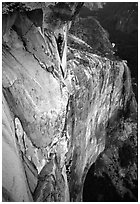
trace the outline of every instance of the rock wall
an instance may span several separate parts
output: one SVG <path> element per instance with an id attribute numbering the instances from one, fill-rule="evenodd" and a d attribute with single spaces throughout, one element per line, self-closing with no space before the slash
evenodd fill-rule
<path id="1" fill-rule="evenodd" d="M 3 36 L 2 58 L 3 112 L 3 144 L 2 148 L 3 156 L 3 201 L 83 201 L 83 187 L 86 175 L 91 165 L 95 162 L 99 155 L 104 150 L 108 140 L 108 126 L 116 124 L 117 119 L 124 110 L 131 104 L 136 112 L 134 105 L 135 99 L 131 85 L 131 79 L 129 70 L 125 61 L 111 60 L 86 51 L 82 51 L 65 45 L 67 57 L 67 66 L 63 70 L 63 65 L 58 48 L 59 41 L 58 36 L 60 32 L 61 37 L 68 27 L 70 23 L 64 23 L 52 31 L 47 27 L 47 23 L 44 30 L 44 34 L 35 26 L 24 10 L 24 12 L 17 12 L 15 20 L 11 23 L 8 23 L 9 27 L 5 29 Z M 64 44 L 67 40 L 64 37 Z"/>

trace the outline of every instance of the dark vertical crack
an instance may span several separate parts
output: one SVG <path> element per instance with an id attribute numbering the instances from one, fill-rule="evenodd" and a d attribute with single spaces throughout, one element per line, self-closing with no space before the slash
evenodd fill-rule
<path id="1" fill-rule="evenodd" d="M 64 44 L 65 44 L 64 40 L 64 36 L 63 35 L 59 33 L 58 36 L 58 38 L 55 37 L 57 45 L 57 47 L 59 54 L 61 61 L 62 59 L 64 48 Z"/>

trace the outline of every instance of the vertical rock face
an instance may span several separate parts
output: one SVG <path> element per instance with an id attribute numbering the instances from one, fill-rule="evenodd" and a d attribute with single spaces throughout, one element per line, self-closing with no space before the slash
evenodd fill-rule
<path id="1" fill-rule="evenodd" d="M 117 123 L 118 117 L 123 117 L 123 112 L 126 108 L 131 108 L 132 112 L 136 112 L 134 105 L 135 100 L 131 86 L 131 77 L 126 62 L 122 61 L 112 60 L 84 51 L 69 47 L 67 47 L 67 34 L 71 18 L 68 23 L 60 21 L 61 17 L 57 14 L 58 22 L 57 27 L 50 27 L 51 23 L 46 21 L 44 33 L 39 30 L 25 12 L 20 12 L 14 13 L 13 21 L 7 22 L 8 16 L 3 18 L 6 22 L 3 33 L 3 47 L 2 51 L 3 73 L 2 79 L 3 91 L 3 175 L 3 201 L 82 201 L 83 187 L 86 175 L 90 167 L 97 159 L 100 153 L 104 151 L 106 145 L 108 140 L 108 127 Z M 75 16 L 74 8 L 79 9 L 81 5 L 75 4 L 70 11 L 72 16 Z M 54 11 L 58 14 L 54 6 L 46 16 L 51 16 Z M 131 127 L 131 123 L 129 123 L 129 128 Z M 122 138 L 124 137 L 124 133 L 122 133 Z M 62 55 L 60 57 L 60 49 Z M 62 36 L 61 41 L 59 36 Z"/>
<path id="2" fill-rule="evenodd" d="M 107 56 L 108 55 L 111 53 L 113 56 L 113 48 L 111 43 L 109 40 L 109 35 L 106 30 L 103 29 L 103 28 L 97 20 L 91 16 L 86 17 L 88 18 L 81 18 L 77 19 L 75 23 L 73 23 L 72 28 L 71 26 L 70 32 L 74 34 L 74 36 L 76 36 L 81 39 L 85 41 L 89 46 L 90 44 L 90 50 L 88 51 L 95 53 L 105 55 Z M 88 26 L 91 25 L 93 26 Z"/>

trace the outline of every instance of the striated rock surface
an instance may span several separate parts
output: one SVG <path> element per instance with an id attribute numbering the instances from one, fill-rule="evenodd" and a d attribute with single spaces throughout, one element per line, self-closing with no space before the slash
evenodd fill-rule
<path id="1" fill-rule="evenodd" d="M 110 36 L 110 41 L 114 43 L 115 43 L 116 53 L 116 55 L 120 56 L 120 58 L 127 60 L 129 68 L 131 71 L 132 82 L 133 90 L 136 96 L 136 100 L 138 100 L 138 85 L 137 87 L 138 81 L 138 3 L 136 2 L 124 2 L 126 3 L 119 2 L 113 3 L 113 4 L 109 2 L 104 7 L 104 8 L 99 10 L 96 15 L 102 26 L 109 32 Z"/>
<path id="2" fill-rule="evenodd" d="M 83 45 L 82 50 L 85 49 L 89 48 L 89 52 L 91 52 L 99 54 L 101 56 L 113 57 L 113 48 L 111 43 L 109 40 L 109 35 L 107 31 L 101 26 L 98 20 L 91 16 L 86 17 L 88 18 L 77 18 L 75 22 L 72 25 L 70 32 L 71 33 L 75 36 L 87 43 L 90 46 L 87 46 Z M 75 45 L 73 46 L 76 47 L 76 45 L 73 43 L 71 41 L 71 46 Z M 79 50 L 80 46 L 77 46 L 77 47 Z"/>
<path id="3" fill-rule="evenodd" d="M 71 19 L 67 22 L 61 22 L 58 15 L 58 24 L 50 28 L 51 22 L 45 24 L 44 34 L 34 25 L 25 10 L 23 12 L 19 11 L 2 18 L 7 22 L 4 27 L 3 34 L 2 60 L 3 110 L 3 144 L 2 148 L 3 156 L 3 201 L 37 201 L 41 202 L 62 201 L 83 201 L 83 188 L 85 179 L 88 171 L 92 164 L 95 163 L 100 153 L 104 151 L 106 146 L 111 146 L 110 138 L 117 138 L 119 132 L 122 139 L 122 145 L 129 133 L 136 130 L 131 119 L 133 119 L 133 114 L 137 114 L 135 98 L 132 89 L 130 72 L 125 61 L 112 60 L 106 57 L 97 55 L 87 49 L 83 50 L 69 46 L 67 48 L 67 34 Z M 115 131 L 111 128 L 116 126 L 118 118 L 123 118 L 128 109 L 131 109 L 132 114 L 125 117 L 130 121 L 125 124 L 127 131 L 122 132 L 118 129 Z M 79 9 L 81 5 L 73 4 L 72 15 L 75 15 L 74 9 Z M 54 7 L 50 7 L 50 13 L 58 11 L 57 3 Z M 72 4 L 68 3 L 67 8 Z M 136 138 L 135 134 L 132 138 Z M 110 130 L 114 131 L 109 133 Z"/>

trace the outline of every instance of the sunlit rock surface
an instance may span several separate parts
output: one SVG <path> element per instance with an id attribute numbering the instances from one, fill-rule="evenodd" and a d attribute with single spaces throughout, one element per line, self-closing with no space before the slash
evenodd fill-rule
<path id="1" fill-rule="evenodd" d="M 7 30 L 3 36 L 3 47 L 2 51 L 3 73 L 2 79 L 3 91 L 3 148 L 3 201 L 83 201 L 83 187 L 86 175 L 90 167 L 96 160 L 100 153 L 104 151 L 106 145 L 112 145 L 108 141 L 108 129 L 117 123 L 118 118 L 124 117 L 126 107 L 136 114 L 136 104 L 134 95 L 131 86 L 131 78 L 129 70 L 125 61 L 110 60 L 86 51 L 82 51 L 69 46 L 67 53 L 67 66 L 64 79 L 59 68 L 60 63 L 59 60 L 57 47 L 53 33 L 46 29 L 46 34 L 44 38 L 34 25 L 29 29 L 31 22 L 25 14 L 19 14 L 18 19 L 12 28 Z M 126 124 L 127 131 L 120 133 L 123 141 L 132 127 L 131 122 Z M 132 114 L 126 117 L 131 118 Z M 113 133 L 110 137 L 114 137 Z"/>

